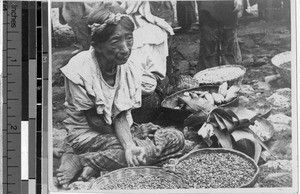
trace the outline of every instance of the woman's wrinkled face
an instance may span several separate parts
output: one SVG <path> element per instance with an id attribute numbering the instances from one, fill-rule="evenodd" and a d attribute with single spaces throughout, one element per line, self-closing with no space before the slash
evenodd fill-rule
<path id="1" fill-rule="evenodd" d="M 133 35 L 132 31 L 126 29 L 119 24 L 116 28 L 115 31 L 106 42 L 100 43 L 95 47 L 96 51 L 97 51 L 102 54 L 105 59 L 109 62 L 117 65 L 121 65 L 127 62 L 128 59 L 130 55 L 133 43 Z"/>

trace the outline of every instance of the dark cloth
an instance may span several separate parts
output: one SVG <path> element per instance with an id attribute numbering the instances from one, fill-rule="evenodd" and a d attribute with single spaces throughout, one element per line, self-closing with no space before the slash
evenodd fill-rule
<path id="1" fill-rule="evenodd" d="M 237 15 L 232 11 L 234 10 L 233 1 L 216 1 L 210 2 L 202 1 L 198 1 L 199 26 L 200 30 L 200 46 L 199 53 L 198 70 L 203 70 L 207 68 L 213 67 L 226 64 L 237 64 L 241 63 L 241 55 L 240 48 L 238 43 L 237 34 Z"/>
<path id="2" fill-rule="evenodd" d="M 188 30 L 195 21 L 196 23 L 196 14 L 195 5 L 195 1 L 177 1 L 176 7 L 177 13 L 177 18 L 179 26 L 181 26 L 183 30 Z"/>
<path id="3" fill-rule="evenodd" d="M 234 2 L 233 0 L 230 0 L 226 1 L 197 1 L 198 8 L 198 12 L 202 12 L 204 11 L 208 12 L 213 19 L 219 23 L 217 24 L 221 26 L 232 27 L 236 27 L 237 23 L 237 13 L 235 13 L 233 12 L 234 8 Z M 199 20 L 205 20 L 205 18 L 201 18 L 200 16 L 202 16 L 202 13 L 199 13 Z"/>
<path id="4" fill-rule="evenodd" d="M 142 98 L 142 105 L 140 108 L 134 109 L 131 111 L 132 115 L 134 121 L 139 124 L 153 121 L 161 112 L 161 103 L 166 96 L 167 86 L 169 82 L 169 81 L 168 77 L 166 77 L 162 80 L 158 79 L 157 86 L 155 90 L 152 94 L 148 95 L 143 95 Z"/>

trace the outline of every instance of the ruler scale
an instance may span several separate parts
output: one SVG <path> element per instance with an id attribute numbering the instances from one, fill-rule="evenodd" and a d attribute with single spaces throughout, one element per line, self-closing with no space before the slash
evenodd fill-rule
<path id="1" fill-rule="evenodd" d="M 41 182 L 42 188 L 41 193 L 43 194 L 47 194 L 48 188 L 48 155 L 48 146 L 49 145 L 44 142 L 48 142 L 48 105 L 48 72 L 49 68 L 48 57 L 48 40 L 49 42 L 48 35 L 48 2 L 42 2 L 42 65 L 42 118 L 42 151 L 42 178 Z"/>
<path id="2" fill-rule="evenodd" d="M 21 193 L 21 136 L 22 104 L 22 80 L 21 82 L 22 74 L 22 58 L 21 53 L 22 53 L 20 45 L 22 39 L 21 35 L 22 23 L 22 2 L 12 1 L 3 2 L 3 39 L 4 37 L 3 46 L 3 130 L 2 128 L 3 136 L 3 193 L 8 193 L 17 194 Z"/>
<path id="3" fill-rule="evenodd" d="M 29 43 L 29 69 L 28 67 L 29 73 L 29 85 L 28 89 L 30 94 L 29 103 L 28 115 L 29 125 L 29 152 L 28 156 L 29 162 L 29 169 L 28 192 L 31 194 L 35 194 L 36 192 L 36 135 L 36 74 L 37 70 L 36 51 L 37 46 L 36 27 L 36 22 L 37 18 L 36 11 L 36 1 L 30 1 L 29 4 L 29 22 L 28 20 L 29 26 L 29 37 L 28 35 Z"/>
<path id="4" fill-rule="evenodd" d="M 22 194 L 28 194 L 28 173 L 29 169 L 28 150 L 29 147 L 28 134 L 29 129 L 28 124 L 29 126 L 28 117 L 28 107 L 29 95 L 28 86 L 29 82 L 28 81 L 29 77 L 28 72 L 29 59 L 28 46 L 28 36 L 29 32 L 28 23 L 28 10 L 29 10 L 27 1 L 23 1 L 22 4 L 22 126 L 21 124 L 22 129 L 21 133 L 22 135 L 21 140 L 22 138 L 22 146 L 21 150 L 22 154 L 21 156 L 22 168 L 21 175 L 22 185 L 21 190 L 22 188 Z"/>

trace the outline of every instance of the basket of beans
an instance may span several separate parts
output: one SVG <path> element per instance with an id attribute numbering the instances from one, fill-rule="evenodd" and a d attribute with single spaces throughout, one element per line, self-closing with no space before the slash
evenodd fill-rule
<path id="1" fill-rule="evenodd" d="M 177 175 L 164 169 L 159 167 L 149 166 L 143 166 L 139 167 L 131 167 L 119 169 L 111 172 L 100 177 L 93 182 L 90 187 L 90 190 L 126 190 L 147 189 L 174 189 L 187 188 L 187 186 L 180 175 Z"/>
<path id="2" fill-rule="evenodd" d="M 240 88 L 235 85 L 229 87 L 227 82 L 222 83 L 224 84 L 218 85 L 206 85 L 194 88 L 188 89 L 183 90 L 175 93 L 167 97 L 162 101 L 161 105 L 164 111 L 168 117 L 172 119 L 180 122 L 187 118 L 193 112 L 197 111 L 191 104 L 197 105 L 201 106 L 202 104 L 209 105 L 209 107 L 219 107 L 217 106 L 226 107 L 238 107 L 239 98 L 238 97 Z M 204 110 L 207 107 L 203 107 Z M 206 115 L 203 116 L 206 118 Z"/>
<path id="3" fill-rule="evenodd" d="M 238 188 L 253 187 L 256 182 L 258 178 L 259 168 L 253 159 L 249 157 L 241 152 L 233 150 L 221 148 L 206 148 L 193 151 L 179 159 L 176 163 L 174 169 L 175 173 L 180 173 L 190 188 L 200 189 L 211 188 Z"/>
<path id="4" fill-rule="evenodd" d="M 235 85 L 240 85 L 246 72 L 246 68 L 242 66 L 238 65 L 221 65 L 223 66 L 219 66 L 206 69 L 195 74 L 193 78 L 198 81 L 199 85 L 219 85 L 223 83 L 224 82 L 228 82 L 228 86 Z"/>
<path id="5" fill-rule="evenodd" d="M 271 60 L 272 64 L 274 65 L 277 71 L 286 82 L 290 84 L 291 82 L 291 52 L 289 51 L 275 55 Z"/>

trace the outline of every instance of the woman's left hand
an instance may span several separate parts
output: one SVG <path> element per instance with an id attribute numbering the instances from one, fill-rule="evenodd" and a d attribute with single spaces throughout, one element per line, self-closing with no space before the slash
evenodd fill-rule
<path id="1" fill-rule="evenodd" d="M 134 146 L 136 145 L 125 148 L 125 155 L 126 161 L 128 166 L 133 167 L 131 166 L 136 166 L 145 165 L 146 163 L 146 155 L 145 148 L 136 146 Z"/>

